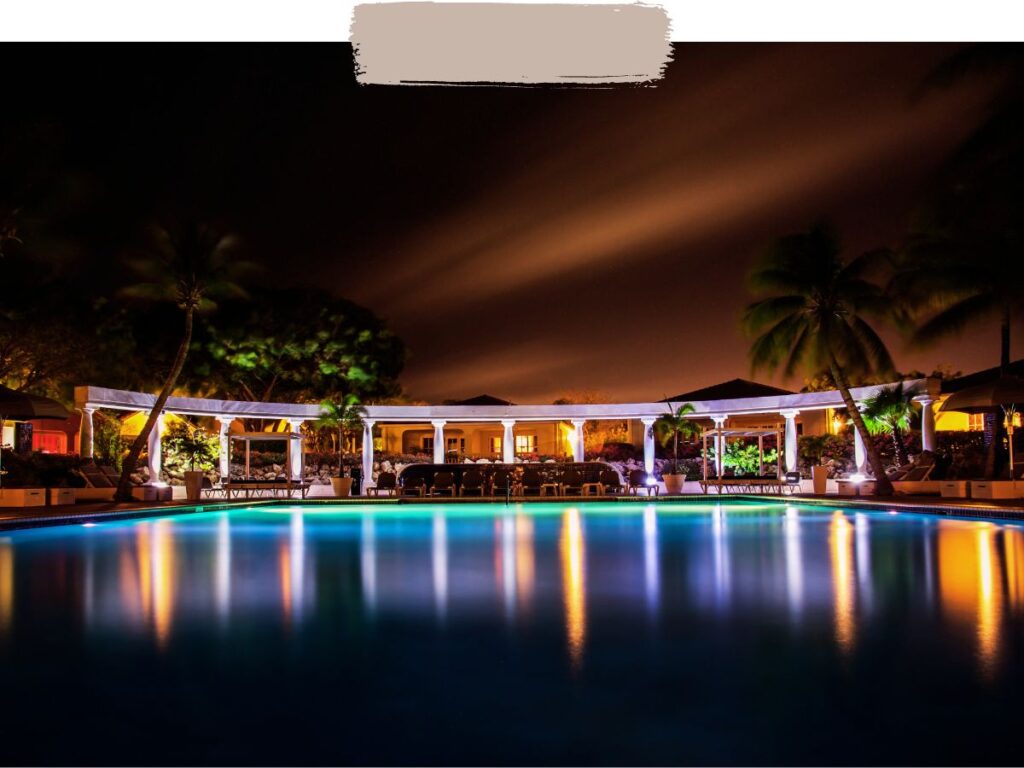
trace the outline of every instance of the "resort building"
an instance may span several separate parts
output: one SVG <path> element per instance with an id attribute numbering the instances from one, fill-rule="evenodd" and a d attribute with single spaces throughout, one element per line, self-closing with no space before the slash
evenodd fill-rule
<path id="1" fill-rule="evenodd" d="M 513 404 L 488 395 L 444 405 L 367 405 L 361 441 L 363 476 L 372 476 L 376 454 L 427 453 L 425 459 L 436 463 L 471 460 L 510 462 L 550 459 L 585 460 L 584 429 L 589 422 L 616 422 L 622 424 L 626 441 L 642 452 L 644 468 L 653 473 L 655 454 L 653 423 L 670 408 L 687 401 L 695 407 L 692 417 L 711 429 L 713 442 L 728 440 L 730 434 L 774 435 L 782 454 L 785 472 L 797 469 L 797 439 L 800 434 L 824 434 L 837 428 L 836 412 L 844 410 L 839 391 L 796 393 L 754 382 L 739 379 L 683 394 L 663 402 L 542 405 Z M 321 408 L 316 404 L 271 403 L 172 397 L 167 401 L 164 419 L 178 415 L 213 419 L 221 442 L 220 475 L 227 476 L 229 448 L 232 436 L 244 433 L 243 420 L 262 419 L 269 430 L 290 434 L 291 474 L 297 479 L 301 471 L 303 424 L 317 420 Z M 133 413 L 149 410 L 156 397 L 150 394 L 86 386 L 76 388 L 76 408 L 82 413 L 81 455 L 92 456 L 92 415 L 101 408 Z M 922 440 L 925 450 L 935 447 L 935 406 L 942 394 L 939 380 L 923 379 L 905 382 L 920 389 L 918 400 L 923 407 Z M 155 430 L 150 439 L 149 463 L 151 476 L 158 476 L 160 468 L 159 432 Z M 859 402 L 874 395 L 880 386 L 854 388 L 853 395 Z M 866 453 L 858 435 L 856 441 L 857 467 L 865 465 Z"/>

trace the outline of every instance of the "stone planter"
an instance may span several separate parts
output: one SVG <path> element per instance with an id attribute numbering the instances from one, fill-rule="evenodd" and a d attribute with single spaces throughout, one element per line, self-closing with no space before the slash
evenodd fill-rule
<path id="1" fill-rule="evenodd" d="M 185 471 L 183 474 L 187 500 L 192 501 L 200 500 L 202 488 L 202 484 L 204 473 L 200 471 Z"/>
<path id="2" fill-rule="evenodd" d="M 343 498 L 351 496 L 352 481 L 351 477 L 331 477 L 331 483 L 335 497 Z"/>
<path id="3" fill-rule="evenodd" d="M 664 474 L 663 477 L 667 494 L 681 494 L 683 489 L 683 485 L 685 481 L 686 474 Z"/>
<path id="4" fill-rule="evenodd" d="M 811 467 L 813 486 L 813 493 L 820 495 L 824 495 L 827 489 L 828 467 L 821 465 L 816 465 Z"/>

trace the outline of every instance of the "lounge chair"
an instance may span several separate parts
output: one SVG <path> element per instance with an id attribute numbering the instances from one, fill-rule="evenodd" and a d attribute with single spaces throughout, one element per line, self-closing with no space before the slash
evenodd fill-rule
<path id="1" fill-rule="evenodd" d="M 893 489 L 898 493 L 916 495 L 925 494 L 938 494 L 940 490 L 938 481 L 928 480 L 935 467 L 934 463 L 921 466 L 914 466 L 907 469 L 900 479 L 892 480 Z"/>
<path id="2" fill-rule="evenodd" d="M 447 471 L 443 471 L 435 473 L 428 493 L 431 496 L 446 495 L 455 496 L 455 490 L 454 477 L 452 473 Z"/>
<path id="3" fill-rule="evenodd" d="M 624 489 L 621 482 L 621 479 L 617 471 L 609 468 L 600 472 L 599 477 L 599 481 L 601 485 L 601 491 L 602 495 L 613 495 L 623 493 Z"/>
<path id="4" fill-rule="evenodd" d="M 407 496 L 414 496 L 421 497 L 425 495 L 427 489 L 425 479 L 420 476 L 415 476 L 404 479 L 400 491 L 400 495 Z"/>
<path id="5" fill-rule="evenodd" d="M 226 497 L 227 492 L 223 484 L 219 482 L 215 485 L 208 477 L 204 476 L 202 479 L 201 488 L 201 496 L 208 498 L 212 498 L 216 496 L 222 496 Z"/>
<path id="6" fill-rule="evenodd" d="M 660 490 L 658 484 L 649 485 L 647 482 L 647 474 L 644 470 L 634 469 L 629 472 L 627 478 L 627 493 L 633 495 L 637 495 L 641 490 L 645 491 L 648 496 L 653 495 L 658 496 Z"/>
<path id="7" fill-rule="evenodd" d="M 498 468 L 493 474 L 491 478 L 491 495 L 496 496 L 508 496 L 515 495 L 518 490 L 518 486 L 512 472 L 506 469 Z"/>
<path id="8" fill-rule="evenodd" d="M 577 470 L 569 469 L 562 473 L 561 481 L 560 482 L 562 495 L 582 495 L 583 480 L 581 475 Z"/>
<path id="9" fill-rule="evenodd" d="M 74 489 L 76 501 L 112 501 L 116 489 L 119 483 L 120 475 L 114 467 L 104 466 L 99 466 L 94 463 L 88 463 L 81 466 L 78 470 L 78 474 L 86 482 L 86 487 Z M 168 486 L 158 486 L 140 484 L 131 482 L 131 491 L 134 498 L 139 500 L 154 501 L 169 501 L 172 497 L 172 489 Z"/>
<path id="10" fill-rule="evenodd" d="M 482 497 L 484 494 L 484 476 L 481 470 L 475 469 L 468 469 L 462 473 L 462 481 L 459 487 L 459 496 L 463 496 L 469 494 L 477 494 Z"/>
<path id="11" fill-rule="evenodd" d="M 520 492 L 523 496 L 531 495 L 535 495 L 539 496 L 541 492 L 541 486 L 545 483 L 545 479 L 539 470 L 531 468 L 524 470 L 523 475 L 519 484 Z"/>
<path id="12" fill-rule="evenodd" d="M 377 481 L 375 486 L 371 486 L 366 489 L 367 495 L 379 496 L 383 492 L 390 496 L 397 496 L 397 477 L 395 473 L 389 472 L 381 472 L 378 476 Z"/>

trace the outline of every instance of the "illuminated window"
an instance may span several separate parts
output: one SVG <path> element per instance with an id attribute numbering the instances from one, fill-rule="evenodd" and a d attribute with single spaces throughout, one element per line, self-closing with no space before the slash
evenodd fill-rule
<path id="1" fill-rule="evenodd" d="M 490 452 L 494 454 L 500 454 L 502 451 L 502 437 L 491 437 L 489 441 L 490 447 Z"/>
<path id="2" fill-rule="evenodd" d="M 977 413 L 975 414 L 968 414 L 968 422 L 967 429 L 970 431 L 983 431 L 985 427 L 985 414 L 981 413 Z"/>
<path id="3" fill-rule="evenodd" d="M 34 430 L 32 435 L 33 441 L 32 450 L 39 451 L 44 453 L 67 454 L 67 433 L 55 430 Z"/>
<path id="4" fill-rule="evenodd" d="M 465 452 L 465 438 L 447 438 L 446 442 L 447 444 L 447 452 Z"/>
<path id="5" fill-rule="evenodd" d="M 535 453 L 537 449 L 537 435 L 515 435 L 515 452 L 519 454 Z"/>

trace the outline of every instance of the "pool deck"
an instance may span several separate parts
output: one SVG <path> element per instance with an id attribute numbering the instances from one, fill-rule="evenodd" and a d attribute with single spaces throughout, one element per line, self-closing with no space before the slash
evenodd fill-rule
<path id="1" fill-rule="evenodd" d="M 505 500 L 475 497 L 379 498 L 356 497 L 341 499 L 323 497 L 308 499 L 269 498 L 226 500 L 203 500 L 197 503 L 179 500 L 167 502 L 91 503 L 26 508 L 0 507 L 0 532 L 17 529 L 103 522 L 222 510 L 284 503 L 305 506 L 368 504 L 478 503 L 482 501 L 500 504 Z M 649 503 L 653 501 L 691 503 L 713 503 L 717 501 L 752 501 L 782 503 L 795 503 L 833 508 L 841 507 L 986 519 L 1024 520 L 1024 499 L 990 500 L 955 499 L 932 496 L 904 496 L 881 498 L 802 494 L 783 495 L 725 494 L 686 494 L 674 496 L 649 497 L 643 496 L 592 496 L 515 498 L 514 503 L 591 502 Z"/>

